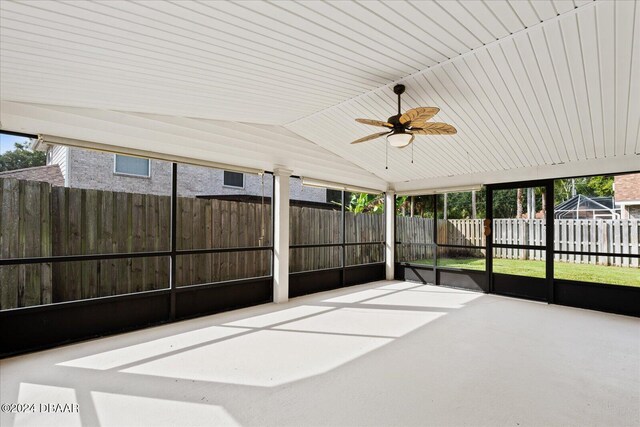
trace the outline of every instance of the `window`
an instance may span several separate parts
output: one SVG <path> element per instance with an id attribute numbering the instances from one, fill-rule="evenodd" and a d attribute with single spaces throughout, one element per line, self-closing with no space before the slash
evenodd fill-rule
<path id="1" fill-rule="evenodd" d="M 145 177 L 150 177 L 150 163 L 149 159 L 121 155 L 115 154 L 115 164 L 114 173 L 122 174 Z"/>
<path id="2" fill-rule="evenodd" d="M 224 171 L 224 186 L 240 188 L 244 188 L 244 174 L 242 173 L 228 171 Z"/>

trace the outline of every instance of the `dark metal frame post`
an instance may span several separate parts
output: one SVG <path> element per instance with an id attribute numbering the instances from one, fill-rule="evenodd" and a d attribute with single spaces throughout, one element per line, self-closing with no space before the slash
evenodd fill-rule
<path id="1" fill-rule="evenodd" d="M 554 248 L 555 223 L 554 220 L 554 201 L 555 197 L 554 192 L 554 181 L 550 180 L 545 184 L 546 188 L 545 200 L 546 206 L 546 268 L 547 290 L 547 302 L 551 304 L 555 302 L 554 275 L 554 257 L 555 259 Z"/>
<path id="2" fill-rule="evenodd" d="M 486 277 L 489 293 L 494 293 L 493 274 L 493 188 L 488 185 L 486 192 L 485 221 L 488 220 L 491 233 L 487 236 L 485 236 L 485 261 Z"/>
<path id="3" fill-rule="evenodd" d="M 433 194 L 434 223 L 433 228 L 433 238 L 432 247 L 434 252 L 433 255 L 434 282 L 435 286 L 439 286 L 439 278 L 437 260 L 438 262 L 438 194 Z"/>
<path id="4" fill-rule="evenodd" d="M 171 214 L 170 218 L 171 222 L 171 232 L 170 249 L 171 253 L 170 258 L 170 319 L 175 321 L 176 315 L 176 290 L 177 286 L 176 281 L 177 255 L 177 163 L 173 162 L 172 167 L 171 202 Z"/>
<path id="5" fill-rule="evenodd" d="M 345 243 L 346 237 L 345 235 L 346 231 L 346 215 L 345 210 L 346 199 L 345 190 L 342 190 L 341 193 L 342 200 L 341 207 L 341 219 L 342 223 L 341 242 L 342 259 L 341 282 L 341 286 L 345 287 L 346 283 L 346 247 Z"/>
<path id="6" fill-rule="evenodd" d="M 393 215 L 393 225 L 392 223 L 393 231 L 393 238 L 391 243 L 393 246 L 393 255 L 394 259 L 391 260 L 394 266 L 394 279 L 396 279 L 396 270 L 395 266 L 397 257 L 396 255 L 397 243 L 398 239 L 397 238 L 397 219 L 396 221 L 397 214 L 396 203 L 397 199 L 397 195 L 394 193 L 392 197 L 392 205 L 388 207 L 386 207 L 386 194 L 385 195 L 385 206 L 387 209 L 392 209 Z M 386 239 L 386 223 L 385 225 L 385 241 Z M 387 261 L 386 258 L 386 249 L 385 252 L 385 265 Z M 385 213 L 385 222 L 387 216 Z"/>

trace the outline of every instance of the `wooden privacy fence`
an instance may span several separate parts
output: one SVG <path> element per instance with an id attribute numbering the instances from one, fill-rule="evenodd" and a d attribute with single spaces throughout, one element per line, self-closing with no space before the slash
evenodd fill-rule
<path id="1" fill-rule="evenodd" d="M 240 202 L 212 199 L 178 198 L 177 247 L 180 250 L 218 248 L 251 247 L 271 246 L 271 206 L 245 202 Z M 253 250 L 254 251 L 226 252 L 209 254 L 179 255 L 177 259 L 177 270 L 176 281 L 178 286 L 216 282 L 246 278 L 266 276 L 271 274 L 271 251 Z"/>
<path id="2" fill-rule="evenodd" d="M 290 209 L 290 245 L 330 244 L 340 244 L 342 231 L 341 211 L 293 206 Z M 290 248 L 290 272 L 297 272 L 342 267 L 341 249 L 338 245 L 330 247 L 300 248 Z M 384 240 L 384 215 L 372 214 L 357 214 L 345 212 L 345 242 L 349 243 L 368 242 L 379 242 Z M 384 261 L 384 250 L 382 245 L 355 245 L 345 247 L 345 265 L 351 265 L 364 264 Z"/>
<path id="3" fill-rule="evenodd" d="M 478 219 L 472 220 L 438 220 L 437 243 L 461 246 L 467 246 L 470 248 L 453 248 L 439 247 L 438 257 L 482 257 L 485 253 L 484 249 L 476 249 L 475 246 L 484 246 L 483 225 L 483 220 Z M 413 245 L 408 243 L 433 243 L 433 229 L 434 223 L 433 219 L 417 217 L 396 217 L 396 241 L 403 243 L 396 246 L 397 259 L 401 261 L 411 261 L 425 259 L 434 259 L 433 247 L 422 245 Z"/>
<path id="4" fill-rule="evenodd" d="M 290 245 L 297 245 L 320 244 L 341 243 L 341 211 L 326 210 L 295 206 L 290 206 Z M 320 247 L 316 248 L 290 248 L 290 272 L 296 272 L 341 267 L 340 247 Z"/>
<path id="5" fill-rule="evenodd" d="M 556 219 L 555 224 L 554 250 L 575 251 L 622 254 L 640 254 L 640 220 L 635 219 L 619 220 L 604 220 L 600 219 L 594 220 L 574 220 Z M 592 255 L 556 254 L 555 259 L 559 261 L 631 267 L 640 267 L 638 258 Z"/>
<path id="6" fill-rule="evenodd" d="M 57 187 L 45 183 L 12 179 L 0 179 L 0 257 L 4 259 L 15 258 L 170 251 L 170 197 L 155 195 Z M 147 257 L 0 266 L 0 309 L 4 309 L 168 288 L 170 259 L 167 255 Z M 271 246 L 271 206 L 254 203 L 178 197 L 177 216 L 177 248 L 181 250 Z M 263 276 L 271 274 L 271 251 L 267 250 L 178 255 L 176 261 L 176 285 L 181 286 Z M 340 243 L 342 229 L 340 211 L 291 206 L 290 228 L 292 244 Z M 303 271 L 341 266 L 340 247 L 291 249 L 291 271 Z M 379 241 L 384 237 L 383 216 L 346 213 L 345 229 L 346 242 Z M 384 260 L 381 244 L 347 247 L 346 258 L 347 264 L 359 264 Z"/>
<path id="7" fill-rule="evenodd" d="M 640 250 L 640 220 L 566 219 L 555 219 L 554 224 L 555 231 L 554 248 L 559 251 L 572 251 L 625 254 L 638 254 Z M 501 244 L 546 245 L 545 220 L 535 219 L 495 219 L 493 226 L 493 242 Z M 486 245 L 483 234 L 483 219 L 456 219 L 454 220 L 438 220 L 438 243 L 474 247 Z M 396 217 L 396 240 L 405 243 L 421 243 L 433 241 L 433 219 L 414 217 Z M 567 262 L 634 267 L 639 267 L 638 258 L 596 255 L 556 254 L 555 260 Z M 500 248 L 494 248 L 494 256 L 498 258 L 544 260 L 546 252 L 539 250 Z M 398 247 L 398 260 L 409 261 L 433 258 L 432 248 L 401 243 Z M 440 248 L 439 257 L 457 257 L 474 256 L 473 251 L 467 251 L 455 248 Z M 484 250 L 475 252 L 475 256 L 483 256 Z"/>
<path id="8" fill-rule="evenodd" d="M 423 260 L 433 260 L 434 256 L 433 247 L 422 245 L 414 245 L 411 243 L 433 243 L 433 227 L 434 223 L 433 219 L 417 217 L 408 217 L 396 216 L 395 240 L 402 243 L 395 246 L 395 257 L 397 261 L 404 262 Z"/>
<path id="9" fill-rule="evenodd" d="M 1 179 L 0 184 L 0 255 L 3 259 L 14 258 L 170 251 L 170 198 L 166 196 L 57 187 L 52 187 L 47 183 Z M 145 257 L 0 266 L 0 308 L 4 309 L 167 288 L 169 284 L 169 256 Z M 252 203 L 179 197 L 178 201 L 177 248 L 184 250 L 196 249 L 271 246 L 271 207 Z M 176 261 L 176 285 L 181 286 L 269 275 L 271 271 L 271 250 L 179 255 Z"/>
<path id="10" fill-rule="evenodd" d="M 384 219 L 384 215 L 366 213 L 360 214 L 345 212 L 345 243 L 375 242 L 381 242 L 385 240 Z M 384 262 L 384 245 L 380 244 L 373 244 L 371 245 L 355 245 L 345 246 L 345 266 L 373 263 Z"/>
<path id="11" fill-rule="evenodd" d="M 167 196 L 54 187 L 51 190 L 52 255 L 61 255 L 125 253 L 170 251 L 170 200 Z M 253 203 L 187 198 L 179 197 L 177 203 L 177 250 L 263 246 L 270 246 L 271 221 L 264 219 L 264 237 L 261 241 L 262 207 Z M 169 284 L 169 258 L 165 256 L 57 263 L 53 264 L 54 301 L 67 301 L 166 288 Z M 241 252 L 179 255 L 176 260 L 176 286 L 182 286 L 269 275 L 271 270 L 270 251 L 245 251 Z M 264 205 L 264 217 L 270 219 L 270 207 Z"/>
<path id="12" fill-rule="evenodd" d="M 4 259 L 31 256 L 46 257 L 52 255 L 50 206 L 50 186 L 46 183 L 23 181 L 12 179 L 0 179 L 0 258 Z M 53 299 L 52 264 L 33 264 L 31 265 L 14 265 L 0 266 L 0 309 L 31 305 L 51 303 Z"/>
<path id="13" fill-rule="evenodd" d="M 86 255 L 169 250 L 170 202 L 168 197 L 139 194 L 58 187 L 50 187 L 51 206 L 46 214 L 51 224 L 52 256 Z M 69 301 L 166 288 L 168 284 L 169 266 L 167 257 L 129 258 L 87 261 L 57 262 L 52 264 L 53 292 L 53 302 Z M 24 283 L 24 287 L 30 287 L 31 283 Z"/>

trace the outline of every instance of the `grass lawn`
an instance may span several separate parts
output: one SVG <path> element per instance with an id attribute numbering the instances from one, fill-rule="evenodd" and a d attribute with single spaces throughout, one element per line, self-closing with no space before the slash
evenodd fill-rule
<path id="1" fill-rule="evenodd" d="M 640 268 L 622 267 L 568 263 L 556 261 L 554 265 L 555 273 L 555 278 L 606 284 L 613 284 L 640 287 Z M 512 274 L 533 277 L 545 277 L 545 261 L 503 259 L 493 259 L 494 273 Z M 460 268 L 485 271 L 485 258 L 443 258 L 438 260 L 438 266 Z M 417 261 L 426 264 L 432 261 Z"/>

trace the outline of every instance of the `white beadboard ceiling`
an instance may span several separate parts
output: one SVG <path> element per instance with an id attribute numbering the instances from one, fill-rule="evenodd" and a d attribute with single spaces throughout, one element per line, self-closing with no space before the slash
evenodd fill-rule
<path id="1" fill-rule="evenodd" d="M 636 1 L 531 0 L 350 2 L 346 1 L 205 2 L 187 1 L 4 1 L 0 2 L 0 88 L 2 129 L 46 133 L 78 139 L 93 138 L 105 143 L 199 156 L 244 166 L 272 169 L 277 164 L 292 168 L 296 174 L 371 187 L 410 190 L 576 174 L 640 169 L 640 42 L 640 9 Z M 436 119 L 453 124 L 460 131 L 453 137 L 417 137 L 411 162 L 411 149 L 389 149 L 389 169 L 385 169 L 385 139 L 357 145 L 348 143 L 377 129 L 353 122 L 356 117 L 385 119 L 395 111 L 392 86 L 399 81 L 407 85 L 403 109 L 424 105 L 442 108 Z"/>
<path id="2" fill-rule="evenodd" d="M 3 101 L 2 106 L 2 119 L 18 129 L 39 129 L 39 133 L 57 136 L 62 136 L 109 145 L 161 153 L 170 156 L 193 158 L 207 161 L 271 171 L 278 166 L 292 169 L 296 174 L 336 182 L 336 176 L 342 177 L 340 181 L 367 188 L 386 190 L 387 183 L 369 172 L 305 139 L 281 126 L 254 124 L 153 114 L 31 104 Z"/>

